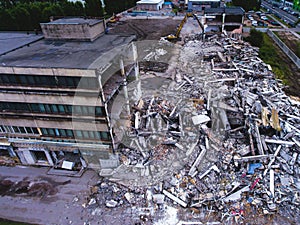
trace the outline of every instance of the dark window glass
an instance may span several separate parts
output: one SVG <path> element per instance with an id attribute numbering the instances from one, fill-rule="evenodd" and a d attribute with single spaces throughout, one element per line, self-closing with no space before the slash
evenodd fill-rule
<path id="1" fill-rule="evenodd" d="M 44 128 L 41 128 L 41 131 L 43 135 L 49 135 L 48 129 Z"/>
<path id="2" fill-rule="evenodd" d="M 82 132 L 80 130 L 76 130 L 75 133 L 76 133 L 76 137 L 81 138 L 82 138 Z"/>
<path id="3" fill-rule="evenodd" d="M 89 136 L 91 139 L 95 139 L 95 136 L 93 131 L 89 131 Z"/>
<path id="4" fill-rule="evenodd" d="M 21 75 L 20 74 L 19 79 L 20 83 L 23 85 L 27 85 L 28 83 L 26 77 L 27 76 Z"/>
<path id="5" fill-rule="evenodd" d="M 73 131 L 71 130 L 66 130 L 68 138 L 69 137 L 73 137 L 74 135 L 73 136 Z"/>
<path id="6" fill-rule="evenodd" d="M 65 113 L 65 109 L 63 105 L 58 105 L 58 109 L 60 113 Z"/>
<path id="7" fill-rule="evenodd" d="M 17 84 L 17 81 L 15 75 L 9 75 L 8 78 L 10 83 L 13 84 Z"/>
<path id="8" fill-rule="evenodd" d="M 67 114 L 71 114 L 73 109 L 71 105 L 67 105 L 65 106 Z"/>
<path id="9" fill-rule="evenodd" d="M 103 115 L 103 111 L 102 107 L 97 106 L 95 109 L 96 109 L 95 115 L 96 114 L 98 116 L 103 116 L 104 114 Z"/>
<path id="10" fill-rule="evenodd" d="M 19 133 L 19 129 L 15 126 L 12 127 L 14 132 L 17 133 Z"/>
<path id="11" fill-rule="evenodd" d="M 32 129 L 34 134 L 39 134 L 38 129 L 33 127 Z"/>
<path id="12" fill-rule="evenodd" d="M 83 115 L 88 115 L 88 106 L 82 106 L 81 108 Z"/>
<path id="13" fill-rule="evenodd" d="M 89 132 L 87 131 L 82 131 L 83 135 L 84 138 L 88 139 L 89 137 Z"/>
<path id="14" fill-rule="evenodd" d="M 40 85 L 43 86 L 47 86 L 48 84 L 48 80 L 46 76 L 39 76 L 40 78 Z"/>
<path id="15" fill-rule="evenodd" d="M 51 105 L 52 112 L 57 113 L 58 111 L 58 109 L 56 105 Z"/>
<path id="16" fill-rule="evenodd" d="M 49 135 L 54 136 L 55 136 L 55 132 L 54 129 L 50 128 L 46 129 L 48 130 Z"/>
<path id="17" fill-rule="evenodd" d="M 44 105 L 44 106 L 46 110 L 47 113 L 51 113 L 51 109 L 49 105 L 47 104 Z"/>
<path id="18" fill-rule="evenodd" d="M 20 132 L 22 133 L 26 133 L 25 128 L 23 127 L 19 127 Z"/>
<path id="19" fill-rule="evenodd" d="M 60 129 L 59 131 L 61 135 L 61 136 L 66 137 L 67 135 L 66 136 L 66 131 L 64 129 Z"/>
<path id="20" fill-rule="evenodd" d="M 88 108 L 88 114 L 90 115 L 94 115 L 95 113 L 95 107 L 91 106 L 86 107 Z"/>
<path id="21" fill-rule="evenodd" d="M 26 132 L 28 133 L 32 133 L 32 131 L 30 127 L 25 127 Z"/>
<path id="22" fill-rule="evenodd" d="M 46 111 L 44 105 L 43 104 L 39 104 L 40 112 L 45 112 Z"/>
<path id="23" fill-rule="evenodd" d="M 8 84 L 10 83 L 8 76 L 9 75 L 2 75 L 2 79 L 3 83 Z"/>
<path id="24" fill-rule="evenodd" d="M 96 131 L 94 132 L 96 139 L 101 139 L 100 132 Z"/>
<path id="25" fill-rule="evenodd" d="M 66 77 L 57 77 L 58 82 L 59 86 L 66 87 L 67 86 L 67 82 L 65 78 Z"/>
<path id="26" fill-rule="evenodd" d="M 108 140 L 109 138 L 108 132 L 101 132 L 101 136 L 103 140 Z"/>
<path id="27" fill-rule="evenodd" d="M 27 81 L 29 85 L 34 85 L 35 84 L 35 80 L 34 80 L 33 76 L 29 75 L 28 77 L 27 75 Z"/>
<path id="28" fill-rule="evenodd" d="M 32 112 L 39 112 L 40 110 L 39 105 L 37 104 L 30 104 L 30 105 Z"/>

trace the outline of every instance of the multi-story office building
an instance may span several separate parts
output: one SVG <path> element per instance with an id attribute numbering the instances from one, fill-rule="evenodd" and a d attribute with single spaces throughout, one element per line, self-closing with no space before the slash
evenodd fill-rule
<path id="1" fill-rule="evenodd" d="M 109 110 L 111 100 L 119 89 L 124 79 L 116 69 L 111 68 L 112 61 L 116 59 L 115 49 L 133 40 L 135 36 L 127 36 L 103 34 L 105 27 L 103 21 L 79 18 L 56 20 L 46 24 L 41 24 L 45 38 L 34 38 L 23 41 L 27 37 L 5 40 L 10 48 L 0 51 L 0 133 L 1 137 L 0 148 L 1 155 L 15 157 L 23 165 L 39 165 L 80 171 L 83 167 L 100 168 L 99 159 L 109 159 L 114 147 L 114 134 L 110 123 Z M 11 45 L 12 40 L 15 44 Z"/>

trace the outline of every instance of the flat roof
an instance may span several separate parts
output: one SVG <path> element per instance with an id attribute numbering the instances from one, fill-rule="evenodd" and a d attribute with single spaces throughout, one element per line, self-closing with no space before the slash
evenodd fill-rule
<path id="1" fill-rule="evenodd" d="M 14 51 L 12 51 L 4 55 L 0 55 L 0 65 L 10 67 L 27 67 L 50 68 L 90 69 L 96 69 L 108 63 L 114 56 L 113 52 L 114 52 L 122 46 L 131 42 L 135 39 L 135 35 L 113 35 L 107 34 L 101 36 L 93 42 L 71 41 L 57 40 L 56 41 L 43 39 L 25 46 Z M 8 39 L 7 41 L 2 41 L 3 44 L 9 43 L 12 40 Z M 1 33 L 0 34 L 0 39 L 3 39 Z"/>
<path id="2" fill-rule="evenodd" d="M 239 7 L 220 7 L 218 8 L 205 8 L 204 10 L 204 14 L 220 14 L 224 13 L 230 15 L 243 15 L 245 12 L 243 8 Z"/>
<path id="3" fill-rule="evenodd" d="M 0 32 L 0 55 L 19 48 L 33 42 L 43 38 L 43 35 L 41 33 L 37 35 L 32 33 L 30 34 L 28 34 L 24 32 Z"/>
<path id="4" fill-rule="evenodd" d="M 61 25 L 69 24 L 67 25 L 74 24 L 86 24 L 93 25 L 101 22 L 104 20 L 96 19 L 90 19 L 77 17 L 75 18 L 63 18 L 59 19 L 46 23 L 41 23 L 44 24 L 63 24 Z"/>
<path id="5" fill-rule="evenodd" d="M 138 4 L 157 4 L 161 2 L 164 2 L 164 0 L 141 0 L 136 3 Z"/>

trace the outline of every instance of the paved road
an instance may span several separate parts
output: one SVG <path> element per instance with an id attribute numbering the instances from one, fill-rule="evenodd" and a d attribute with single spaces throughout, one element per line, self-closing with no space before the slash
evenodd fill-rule
<path id="1" fill-rule="evenodd" d="M 282 16 L 283 18 L 284 19 L 288 21 L 289 22 L 293 23 L 297 22 L 298 18 L 276 7 L 274 8 L 273 9 L 271 4 L 265 1 L 263 1 L 262 4 L 264 6 L 268 9 L 274 14 L 278 14 Z"/>
<path id="2" fill-rule="evenodd" d="M 90 218 L 86 209 L 81 206 L 85 203 L 90 190 L 90 186 L 94 184 L 98 181 L 98 177 L 95 172 L 89 170 L 84 173 L 81 178 L 75 178 L 71 177 L 46 175 L 48 168 L 18 167 L 0 167 L 0 191 L 0 218 L 37 224 L 45 224 L 50 225 L 55 224 L 60 225 L 75 224 L 79 224 L 83 225 Z M 14 191 L 5 190 L 5 187 L 11 182 L 10 190 L 14 188 Z M 31 184 L 26 188 L 24 188 L 28 181 Z M 35 182 L 36 190 L 32 188 Z M 43 195 L 43 191 L 47 194 L 48 195 Z M 23 184 L 23 189 L 20 188 Z M 31 191 L 26 190 L 31 189 Z"/>

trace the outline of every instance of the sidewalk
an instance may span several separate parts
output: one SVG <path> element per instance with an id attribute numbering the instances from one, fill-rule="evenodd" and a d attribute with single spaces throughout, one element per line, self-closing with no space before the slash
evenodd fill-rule
<path id="1" fill-rule="evenodd" d="M 83 224 L 89 217 L 88 212 L 82 206 L 86 201 L 91 186 L 95 184 L 98 180 L 98 175 L 93 170 L 88 170 L 79 178 L 61 176 L 47 175 L 48 168 L 18 167 L 0 167 L 0 218 L 36 224 L 55 224 L 59 225 L 70 224 Z"/>

